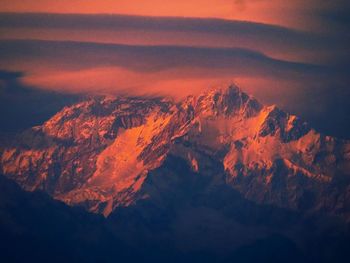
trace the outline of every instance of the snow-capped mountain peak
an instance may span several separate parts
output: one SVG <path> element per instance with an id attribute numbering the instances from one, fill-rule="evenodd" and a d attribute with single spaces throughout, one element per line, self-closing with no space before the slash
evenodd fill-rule
<path id="1" fill-rule="evenodd" d="M 345 188 L 339 188 L 336 182 L 339 177 L 349 178 L 350 143 L 317 133 L 297 117 L 289 114 L 274 106 L 264 106 L 232 84 L 227 88 L 216 88 L 197 96 L 193 96 L 180 103 L 162 99 L 116 97 L 98 97 L 89 99 L 63 109 L 41 126 L 35 127 L 17 136 L 11 146 L 1 151 L 1 168 L 3 173 L 20 184 L 24 189 L 32 191 L 38 189 L 44 190 L 54 197 L 72 205 L 84 206 L 90 211 L 102 213 L 106 216 L 119 207 L 132 205 L 144 198 L 153 198 L 163 191 L 169 191 L 168 182 L 164 182 L 162 176 L 151 177 L 154 170 L 162 172 L 169 163 L 175 157 L 186 162 L 191 173 L 206 177 L 215 184 L 225 184 L 239 191 L 246 198 L 256 202 L 294 209 L 323 210 L 348 216 L 347 211 L 338 207 L 345 207 L 349 199 Z M 303 205 L 306 197 L 308 206 Z M 208 191 L 209 184 L 202 191 Z M 155 191 L 154 182 L 158 185 Z"/>

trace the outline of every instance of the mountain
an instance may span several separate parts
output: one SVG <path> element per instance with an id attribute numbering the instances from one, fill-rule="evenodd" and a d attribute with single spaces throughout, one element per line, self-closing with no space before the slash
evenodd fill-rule
<path id="1" fill-rule="evenodd" d="M 349 208 L 350 180 L 350 142 L 318 133 L 302 120 L 274 106 L 265 106 L 233 85 L 226 88 L 216 88 L 197 96 L 191 96 L 179 102 L 164 98 L 98 96 L 87 98 L 64 108 L 42 125 L 28 129 L 0 143 L 0 171 L 6 178 L 0 176 L 0 223 L 1 243 L 0 260 L 6 262 L 48 262 L 55 254 L 56 261 L 79 262 L 166 262 L 320 262 L 346 262 L 349 257 L 348 244 L 350 239 Z"/>
<path id="2" fill-rule="evenodd" d="M 53 200 L 46 194 L 40 191 L 32 192 L 23 191 L 16 183 L 0 175 L 0 258 L 1 262 L 84 262 L 106 262 L 110 256 L 118 257 L 123 261 L 131 255 L 127 248 L 116 236 L 109 232 L 102 216 L 91 214 L 81 209 L 73 208 L 67 206 L 61 202 Z M 113 250 L 110 246 L 114 246 Z"/>
<path id="3" fill-rule="evenodd" d="M 154 172 L 162 170 L 166 163 L 173 162 L 174 169 L 186 163 L 190 166 L 192 177 L 202 176 L 209 181 L 200 191 L 207 192 L 218 186 L 228 186 L 242 194 L 247 199 L 259 204 L 268 204 L 283 208 L 310 213 L 320 212 L 350 219 L 350 142 L 318 133 L 297 117 L 287 113 L 275 106 L 265 106 L 233 85 L 226 88 L 213 89 L 198 96 L 191 96 L 178 103 L 165 98 L 113 97 L 94 97 L 64 108 L 41 126 L 37 126 L 18 134 L 12 142 L 8 142 L 1 152 L 1 169 L 3 174 L 16 182 L 27 191 L 42 190 L 55 198 L 73 206 L 81 206 L 92 212 L 101 213 L 106 216 L 122 207 L 133 205 L 144 199 L 158 199 L 160 205 L 167 206 L 166 201 L 159 198 L 166 191 L 173 191 L 171 183 L 176 184 L 184 174 L 179 174 L 169 177 L 170 170 L 153 177 Z"/>
<path id="4" fill-rule="evenodd" d="M 59 201 L 52 200 L 48 195 L 40 191 L 30 192 L 24 191 L 12 181 L 0 175 L 0 262 L 117 262 L 237 262 L 313 262 L 347 262 L 348 254 L 349 233 L 337 222 L 319 224 L 320 218 L 316 220 L 308 219 L 306 223 L 299 215 L 289 211 L 269 206 L 258 205 L 248 201 L 227 186 L 208 193 L 203 194 L 197 185 L 207 181 L 199 177 L 194 178 L 191 173 L 181 179 L 181 183 L 194 188 L 192 193 L 179 187 L 174 192 L 164 192 L 162 198 L 166 199 L 169 205 L 165 209 L 160 207 L 149 199 L 142 200 L 138 205 L 120 208 L 118 213 L 113 213 L 107 218 L 87 212 L 75 207 L 70 207 Z M 191 168 L 185 165 L 174 170 L 169 161 L 165 161 L 164 167 L 174 171 L 168 175 L 172 176 Z M 176 196 L 185 192 L 188 194 L 179 200 Z"/>

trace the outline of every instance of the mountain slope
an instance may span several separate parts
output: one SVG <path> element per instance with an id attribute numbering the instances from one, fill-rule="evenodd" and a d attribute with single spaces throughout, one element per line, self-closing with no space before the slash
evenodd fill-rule
<path id="1" fill-rule="evenodd" d="M 42 192 L 26 192 L 13 182 L 0 175 L 0 258 L 1 262 L 104 262 L 112 262 L 111 258 L 119 258 L 122 260 L 126 260 L 132 255 L 125 245 L 115 236 L 109 232 L 103 217 L 91 214 L 81 209 L 72 208 L 61 202 L 53 200 L 46 194 Z"/>
<path id="2" fill-rule="evenodd" d="M 177 186 L 173 191 L 162 192 L 162 199 L 167 200 L 168 206 L 162 208 L 152 199 L 139 200 L 137 205 L 120 208 L 117 212 L 106 218 L 88 213 L 54 200 L 42 192 L 24 192 L 12 181 L 0 176 L 0 261 L 5 262 L 117 262 L 239 262 L 296 262 L 345 262 L 348 257 L 347 240 L 345 233 L 338 234 L 334 229 L 320 232 L 319 224 L 306 222 L 296 213 L 274 207 L 257 205 L 244 199 L 229 186 L 214 188 L 211 192 L 203 193 L 198 185 L 209 183 L 204 177 L 193 176 L 188 165 L 182 160 L 171 156 L 164 163 L 162 168 L 154 170 L 148 178 L 150 184 L 157 177 L 167 173 L 168 189 Z M 174 184 L 170 178 L 184 172 L 188 174 Z M 305 239 L 305 243 L 300 243 L 301 238 Z M 184 166 L 178 167 L 179 162 Z M 191 193 L 186 189 L 191 188 Z M 183 188 L 178 186 L 188 186 Z"/>
<path id="3" fill-rule="evenodd" d="M 167 184 L 165 175 L 157 177 L 156 188 L 146 183 L 152 171 L 163 166 L 165 161 L 171 156 L 185 161 L 191 168 L 194 176 L 203 176 L 210 181 L 200 191 L 209 191 L 215 185 L 229 186 L 238 191 L 246 198 L 260 204 L 268 204 L 303 212 L 323 212 L 340 215 L 349 220 L 350 198 L 350 143 L 320 134 L 295 116 L 286 113 L 274 106 L 264 106 L 233 85 L 225 89 L 215 89 L 196 97 L 189 97 L 178 104 L 166 99 L 96 97 L 65 108 L 41 126 L 33 128 L 19 135 L 12 145 L 2 150 L 1 159 L 1 168 L 3 173 L 20 184 L 24 189 L 32 191 L 38 189 L 44 190 L 54 197 L 72 205 L 81 205 L 90 211 L 102 213 L 106 216 L 119 207 L 124 207 L 132 205 L 143 199 L 155 198 L 162 195 L 162 191 L 170 191 L 169 187 L 160 187 Z M 167 206 L 166 201 L 159 199 L 160 205 Z M 171 180 L 178 180 L 178 173 Z"/>

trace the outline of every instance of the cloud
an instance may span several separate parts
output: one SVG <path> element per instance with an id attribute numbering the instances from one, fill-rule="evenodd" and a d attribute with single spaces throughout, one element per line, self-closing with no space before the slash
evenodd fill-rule
<path id="1" fill-rule="evenodd" d="M 171 0 L 139 0 L 136 5 L 133 1 L 127 0 L 66 0 L 61 0 L 53 4 L 51 0 L 41 0 L 31 1 L 15 0 L 5 1 L 0 6 L 0 10 L 11 12 L 72 13 L 83 13 L 88 14 L 101 13 L 116 14 L 114 13 L 150 16 L 167 16 L 190 17 L 210 17 L 240 20 L 243 21 L 252 21 L 264 23 L 282 25 L 295 28 L 312 28 L 319 22 L 316 17 L 310 15 L 307 11 L 318 9 L 324 10 L 331 6 L 344 3 L 345 0 L 324 1 L 320 0 L 295 0 L 291 1 L 271 0 L 251 0 L 247 1 L 237 0 L 179 0 L 175 1 Z"/>
<path id="2" fill-rule="evenodd" d="M 1 38 L 20 38 L 50 40 L 62 40 L 113 43 L 136 45 L 174 45 L 220 47 L 233 47 L 253 49 L 276 58 L 302 61 L 311 60 L 318 62 L 323 58 L 328 58 L 335 54 L 342 54 L 349 49 L 347 44 L 333 36 L 326 36 L 314 33 L 295 30 L 283 27 L 252 22 L 202 18 L 154 17 L 119 15 L 99 15 L 65 14 L 0 13 L 0 28 Z"/>
<path id="3" fill-rule="evenodd" d="M 308 16 L 313 22 L 312 28 L 317 31 L 303 31 L 284 27 L 253 22 L 205 18 L 161 17 L 118 15 L 88 15 L 76 14 L 0 13 L 0 68 L 21 72 L 17 79 L 23 84 L 51 90 L 79 93 L 107 93 L 162 94 L 180 97 L 190 93 L 197 93 L 211 85 L 234 80 L 246 90 L 267 103 L 274 103 L 311 121 L 313 125 L 327 132 L 346 137 L 350 129 L 349 124 L 350 108 L 347 101 L 348 95 L 349 78 L 347 71 L 350 65 L 349 37 L 347 30 L 346 9 L 337 4 L 317 4 L 316 0 L 308 2 L 296 0 L 297 4 L 285 15 L 299 21 L 293 12 L 303 17 Z M 252 5 L 250 1 L 246 1 L 239 12 L 252 12 Z M 276 5 L 269 12 L 274 14 L 278 10 L 285 10 L 290 5 L 282 6 Z M 261 0 L 254 8 L 267 5 L 265 0 Z"/>
<path id="4" fill-rule="evenodd" d="M 37 59 L 49 64 L 53 67 L 63 66 L 69 68 L 81 68 L 95 66 L 118 65 L 134 70 L 145 71 L 157 71 L 169 68 L 189 66 L 188 67 L 198 66 L 215 71 L 235 67 L 236 71 L 248 74 L 254 72 L 253 74 L 265 73 L 266 70 L 270 70 L 277 74 L 287 71 L 303 72 L 309 73 L 315 70 L 319 70 L 323 67 L 311 64 L 291 62 L 272 58 L 267 56 L 262 53 L 247 49 L 239 48 L 212 48 L 180 46 L 152 46 L 131 45 L 111 44 L 88 42 L 64 41 L 24 40 L 0 40 L 0 54 L 3 61 L 0 62 L 3 66 L 21 61 L 25 64 L 27 59 Z"/>
<path id="5" fill-rule="evenodd" d="M 319 127 L 328 132 L 343 136 L 347 130 L 346 113 L 350 113 L 347 101 L 347 83 L 349 83 L 346 68 L 332 67 L 278 60 L 252 50 L 237 48 L 216 48 L 173 46 L 148 46 L 62 41 L 22 40 L 0 40 L 0 67 L 23 72 L 20 79 L 23 84 L 48 90 L 61 91 L 72 93 L 110 93 L 115 94 L 126 93 L 134 95 L 169 95 L 180 98 L 193 93 L 198 93 L 212 86 L 231 81 L 235 81 L 244 89 L 257 97 L 265 103 L 274 103 L 291 112 L 307 118 L 315 127 Z M 327 126 L 320 116 L 330 116 L 331 121 L 327 120 Z M 333 127 L 334 122 L 342 124 L 341 129 Z M 341 114 L 341 115 L 331 117 L 332 113 Z"/>
<path id="6" fill-rule="evenodd" d="M 297 78 L 300 80 L 318 77 L 323 79 L 335 74 L 327 68 L 312 64 L 298 63 L 274 59 L 255 51 L 238 48 L 215 48 L 172 46 L 143 46 L 63 41 L 21 40 L 1 40 L 0 45 L 1 67 L 25 72 L 29 75 L 56 75 L 60 73 L 74 71 L 90 70 L 98 68 L 118 68 L 133 74 L 138 74 L 138 80 L 143 76 L 157 75 L 160 80 L 199 78 L 211 78 L 228 77 L 232 78 L 240 76 L 255 77 L 269 76 L 275 79 L 293 79 Z M 130 74 L 130 84 L 124 81 L 124 88 L 133 87 L 133 78 Z M 115 84 L 125 77 L 125 72 L 120 74 L 120 78 L 115 73 Z M 54 82 L 56 87 L 64 78 L 57 77 Z M 95 90 L 104 89 L 100 85 L 96 85 Z M 85 88 L 82 84 L 81 90 Z M 145 78 L 145 82 L 149 79 Z"/>

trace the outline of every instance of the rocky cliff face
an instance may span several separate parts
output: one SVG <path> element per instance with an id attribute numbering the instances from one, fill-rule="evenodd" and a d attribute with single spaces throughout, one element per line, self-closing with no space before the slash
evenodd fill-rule
<path id="1" fill-rule="evenodd" d="M 170 191 L 174 182 L 184 175 L 176 173 L 169 179 L 169 162 L 174 167 L 187 163 L 191 169 L 190 176 L 202 176 L 210 183 L 200 186 L 203 192 L 209 191 L 216 185 L 227 185 L 240 192 L 244 197 L 257 203 L 274 205 L 300 211 L 323 211 L 349 218 L 350 201 L 350 143 L 320 134 L 298 118 L 282 111 L 275 106 L 264 106 L 234 86 L 228 88 L 212 90 L 197 97 L 190 97 L 179 103 L 164 99 L 96 97 L 65 108 L 41 126 L 33 128 L 19 135 L 11 144 L 1 151 L 1 169 L 3 174 L 19 183 L 24 189 L 32 191 L 40 189 L 69 204 L 83 206 L 90 211 L 102 213 L 106 216 L 119 207 L 132 205 L 140 200 L 154 198 L 162 206 L 166 200 L 161 200 L 162 191 Z"/>

